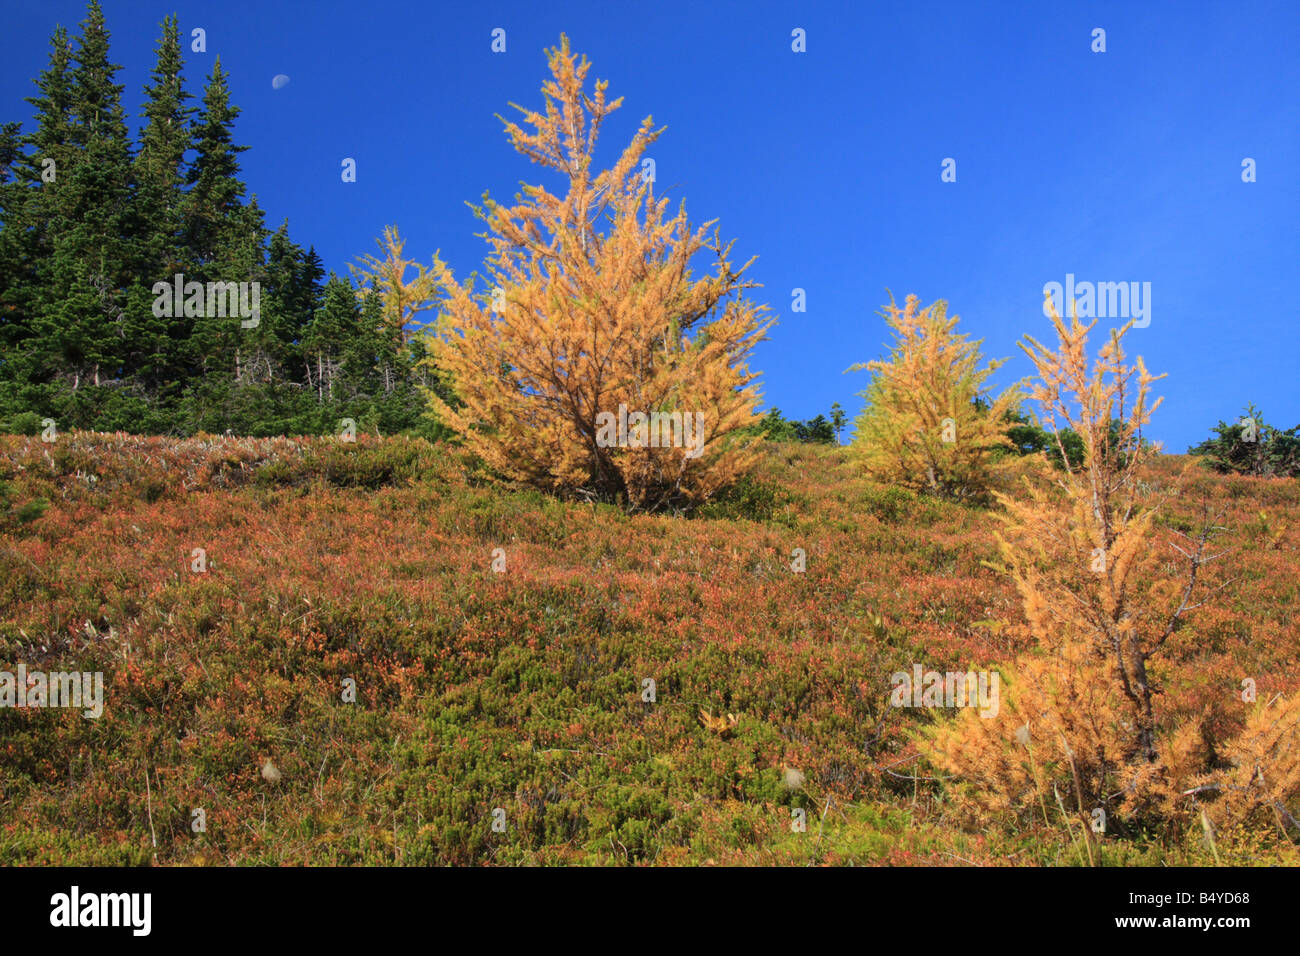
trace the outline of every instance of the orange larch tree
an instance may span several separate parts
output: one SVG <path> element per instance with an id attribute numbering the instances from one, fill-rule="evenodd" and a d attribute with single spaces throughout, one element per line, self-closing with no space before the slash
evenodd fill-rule
<path id="1" fill-rule="evenodd" d="M 753 286 L 728 261 L 730 246 L 707 234 L 713 222 L 692 230 L 683 205 L 671 219 L 641 159 L 660 134 L 647 116 L 614 166 L 596 174 L 592 159 L 600 127 L 622 100 L 607 100 L 605 80 L 586 91 L 587 60 L 577 61 L 565 37 L 548 55 L 552 77 L 544 85 L 544 112 L 518 108 L 522 125 L 502 120 L 514 149 L 562 177 L 565 190 L 555 194 L 542 185 L 525 185 L 514 207 L 488 201 L 476 211 L 489 227 L 488 286 L 477 291 L 437 259 L 433 271 L 446 299 L 433 351 L 461 403 L 454 406 L 431 394 L 431 410 L 498 474 L 554 491 L 624 504 L 630 511 L 679 508 L 707 499 L 751 466 L 754 440 L 736 433 L 757 420 L 755 376 L 746 362 L 771 321 L 741 294 Z M 715 269 L 697 277 L 691 267 L 698 253 L 716 256 Z"/>
<path id="2" fill-rule="evenodd" d="M 1005 699 L 994 720 L 966 711 L 933 727 L 925 748 L 937 767 L 957 777 L 950 789 L 957 805 L 987 813 L 1051 817 L 1059 809 L 1073 830 L 1079 828 L 1091 857 L 1096 821 L 1117 812 L 1148 818 L 1194 809 L 1192 796 L 1231 787 L 1232 800 L 1243 806 L 1279 805 L 1283 793 L 1295 796 L 1300 779 L 1295 761 L 1283 762 L 1277 740 L 1258 733 L 1249 753 L 1261 785 L 1225 777 L 1215 755 L 1247 747 L 1160 691 L 1180 673 L 1166 655 L 1187 616 L 1213 592 L 1205 589 L 1217 516 L 1206 513 L 1201 527 L 1189 534 L 1158 525 L 1162 500 L 1177 490 L 1152 491 L 1140 477 L 1156 447 L 1143 439 L 1143 429 L 1160 402 L 1150 400 L 1151 376 L 1140 357 L 1129 365 L 1120 342 L 1131 325 L 1114 331 L 1091 364 L 1085 348 L 1090 325 L 1064 320 L 1052 310 L 1059 346 L 1054 350 L 1029 337 L 1023 347 L 1039 373 L 1029 396 L 1042 407 L 1050 432 L 1070 427 L 1083 442 L 1083 462 L 1073 467 L 1062 447 L 1063 471 L 1043 463 L 1037 475 L 1025 478 L 1022 497 L 999 493 L 1003 531 L 997 535 L 1002 570 L 1014 579 L 1024 607 L 1025 625 L 1014 630 L 1029 648 L 1006 672 Z M 1276 711 L 1294 722 L 1295 703 Z"/>

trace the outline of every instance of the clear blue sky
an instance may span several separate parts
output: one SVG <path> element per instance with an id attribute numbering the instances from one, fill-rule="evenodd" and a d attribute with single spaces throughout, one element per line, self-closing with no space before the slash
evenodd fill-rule
<path id="1" fill-rule="evenodd" d="M 1151 323 L 1129 336 L 1152 370 L 1169 373 L 1151 434 L 1179 452 L 1252 400 L 1281 428 L 1300 423 L 1295 295 L 1300 280 L 1300 2 L 854 2 L 850 3 L 480 2 L 106 0 L 105 6 L 130 110 L 137 110 L 162 15 L 176 11 L 185 37 L 196 26 L 207 30 L 207 54 L 187 53 L 187 75 L 196 97 L 216 53 L 231 73 L 245 179 L 275 225 L 287 217 L 295 240 L 316 246 L 329 268 L 341 271 L 391 222 L 409 238 L 407 251 L 427 261 L 437 248 L 461 275 L 482 263 L 481 226 L 465 205 L 487 190 L 503 201 L 541 172 L 508 147 L 494 114 L 540 103 L 546 48 L 564 31 L 626 105 L 605 129 L 603 160 L 615 156 L 645 114 L 669 128 L 653 150 L 660 187 L 672 185 L 697 223 L 716 217 L 740 260 L 759 255 L 751 274 L 780 320 L 756 354 L 767 400 L 793 417 L 810 417 L 838 401 L 856 415 L 865 374 L 842 375 L 848 365 L 881 355 L 888 335 L 877 311 L 887 293 L 947 299 L 989 356 L 1011 356 L 1001 380 L 1028 375 L 1029 363 L 1014 345 L 1022 333 L 1051 334 L 1040 304 L 1047 281 L 1151 282 Z M 31 81 L 46 62 L 48 35 L 58 22 L 74 29 L 85 13 L 80 0 L 5 0 L 0 45 L 0 120 L 30 120 Z M 342 157 L 358 160 L 358 183 L 340 182 Z M 491 53 L 491 30 L 506 29 L 507 53 Z M 791 289 L 806 289 L 807 312 L 791 313 Z M 807 53 L 791 52 L 791 30 L 806 30 Z M 940 182 L 945 157 L 957 160 L 957 182 Z M 1257 161 L 1257 183 L 1240 180 L 1245 156 Z M 1106 29 L 1106 53 L 1090 50 L 1095 27 Z M 276 73 L 292 81 L 275 91 Z"/>

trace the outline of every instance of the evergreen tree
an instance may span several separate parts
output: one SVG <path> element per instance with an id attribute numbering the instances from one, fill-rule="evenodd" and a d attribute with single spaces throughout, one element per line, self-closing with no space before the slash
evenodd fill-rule
<path id="1" fill-rule="evenodd" d="M 779 408 L 773 407 L 755 427 L 766 439 L 774 441 L 797 441 L 796 422 L 785 419 Z"/>
<path id="2" fill-rule="evenodd" d="M 146 273 L 165 280 L 185 268 L 181 242 L 183 191 L 187 178 L 184 156 L 191 143 L 190 122 L 196 110 L 185 103 L 193 97 L 185 90 L 181 74 L 183 66 L 177 19 L 172 15 L 164 19 L 157 49 L 157 61 L 151 75 L 152 82 L 143 87 L 146 98 L 141 115 L 147 122 L 140 132 L 140 148 L 135 160 L 137 196 Z"/>
<path id="3" fill-rule="evenodd" d="M 185 103 L 193 97 L 185 90 L 181 74 L 183 66 L 177 21 L 174 14 L 163 19 L 150 83 L 143 88 L 146 98 L 141 114 L 146 122 L 140 133 L 140 148 L 133 163 L 136 186 L 134 228 L 137 239 L 136 273 L 149 288 L 157 281 L 171 282 L 175 274 L 185 272 L 189 264 L 182 237 L 185 175 L 184 155 L 190 144 L 190 119 L 195 111 Z M 183 330 L 175 317 L 154 317 L 151 298 L 130 311 L 140 330 L 137 352 L 128 358 L 142 385 L 152 394 L 174 392 L 171 383 L 184 379 Z"/>
<path id="4" fill-rule="evenodd" d="M 194 124 L 193 147 L 197 154 L 188 172 L 187 181 L 191 188 L 187 198 L 187 245 L 200 265 L 216 261 L 222 252 L 229 250 L 231 230 L 238 231 L 237 212 L 247 191 L 239 176 L 238 154 L 248 149 L 234 144 L 233 123 L 240 113 L 240 109 L 230 103 L 228 79 L 217 56 L 205 87 L 201 110 Z"/>
<path id="5" fill-rule="evenodd" d="M 832 423 L 819 413 L 815 418 L 807 421 L 796 423 L 795 432 L 797 440 L 807 443 L 832 444 L 836 440 Z"/>
<path id="6" fill-rule="evenodd" d="M 55 215 L 60 185 L 58 171 L 70 172 L 75 149 L 72 145 L 72 43 L 65 28 L 58 27 L 51 36 L 49 64 L 35 82 L 40 95 L 25 100 L 37 109 L 35 130 L 21 141 L 30 151 L 19 150 L 13 161 L 14 180 L 0 195 L 3 228 L 0 232 L 0 340 L 6 358 L 0 366 L 0 381 L 8 383 L 4 403 L 16 411 L 29 411 L 27 406 L 40 404 L 39 391 L 31 386 L 50 377 L 58 364 L 47 339 L 40 338 L 36 314 L 47 298 L 43 288 L 49 281 L 56 221 L 67 219 Z M 39 411 L 47 414 L 49 406 L 42 406 Z"/>
<path id="7" fill-rule="evenodd" d="M 840 443 L 843 429 L 847 423 L 847 416 L 842 407 L 837 402 L 833 402 L 831 408 L 831 417 L 830 421 L 834 432 L 836 444 Z"/>
<path id="8" fill-rule="evenodd" d="M 101 6 L 91 1 L 76 44 L 61 27 L 52 34 L 48 67 L 38 77 L 33 131 L 25 137 L 18 123 L 0 124 L 0 421 L 30 424 L 48 414 L 67 427 L 186 433 L 198 430 L 256 435 L 332 431 L 345 415 L 385 432 L 416 428 L 430 435 L 439 429 L 425 421 L 423 387 L 455 406 L 455 399 L 434 367 L 414 367 L 430 358 L 424 335 L 402 341 L 412 313 L 428 306 L 428 269 L 415 281 L 377 282 L 378 292 L 364 297 L 350 282 L 331 275 L 328 291 L 320 255 L 293 242 L 286 224 L 271 235 L 259 204 L 242 183 L 233 126 L 240 110 L 231 103 L 227 73 L 215 62 L 197 111 L 184 87 L 180 30 L 174 15 L 163 19 L 141 115 L 138 149 L 133 152 Z M 258 315 L 215 315 L 184 301 L 178 314 L 154 316 L 154 286 L 180 273 L 188 283 L 258 283 Z"/>
<path id="9" fill-rule="evenodd" d="M 351 283 L 331 272 L 324 289 L 322 305 L 315 313 L 304 338 L 304 348 L 307 358 L 306 368 L 309 379 L 321 403 L 334 402 L 344 359 L 340 343 L 356 338 L 359 328 L 360 310 Z M 354 384 L 363 379 L 368 363 L 362 365 L 353 354 L 349 377 Z M 338 398 L 343 398 L 340 387 Z"/>
<path id="10" fill-rule="evenodd" d="M 99 2 L 92 0 L 77 44 L 76 67 L 72 74 L 70 142 L 75 151 L 68 159 L 71 169 L 57 168 L 51 223 L 53 233 L 49 276 L 35 321 L 37 335 L 49 342 L 59 360 L 61 375 L 74 393 L 84 384 L 96 386 L 120 378 L 133 333 L 126 320 L 126 289 L 132 282 L 130 268 L 135 259 L 129 238 L 132 212 L 132 165 L 126 124 L 120 97 L 123 87 L 114 81 L 119 67 L 109 60 L 109 35 Z M 91 426 L 97 417 L 97 395 L 75 396 L 62 412 L 72 425 Z"/>
<path id="11" fill-rule="evenodd" d="M 1220 422 L 1213 429 L 1216 435 L 1189 449 L 1189 455 L 1204 456 L 1205 463 L 1217 472 L 1267 477 L 1300 477 L 1300 425 L 1285 431 L 1265 423 L 1261 413 L 1252 403 L 1243 412 L 1239 420 L 1233 423 Z"/>
<path id="12" fill-rule="evenodd" d="M 0 186 L 8 184 L 14 177 L 14 168 L 21 155 L 21 123 L 13 122 L 0 125 Z"/>
<path id="13" fill-rule="evenodd" d="M 17 170 L 19 182 L 38 188 L 43 182 L 42 174 L 47 168 L 44 161 L 50 159 L 55 161 L 49 185 L 57 186 L 57 170 L 69 170 L 72 164 L 68 161 L 75 151 L 72 142 L 72 111 L 73 89 L 72 42 L 65 27 L 58 27 L 51 36 L 49 64 L 36 81 L 40 96 L 25 98 L 27 102 L 36 108 L 36 129 L 24 141 L 33 150 L 24 158 Z M 46 220 L 31 223 L 39 228 Z M 45 190 L 45 196 L 58 190 Z"/>
<path id="14" fill-rule="evenodd" d="M 21 312 L 19 305 L 11 296 L 22 281 L 25 269 L 23 250 L 25 235 L 25 202 L 29 191 L 22 182 L 16 181 L 18 165 L 23 158 L 21 123 L 7 123 L 0 127 L 0 383 L 5 381 L 13 347 L 22 327 L 19 323 Z M 5 410 L 5 397 L 0 384 L 0 414 Z"/>

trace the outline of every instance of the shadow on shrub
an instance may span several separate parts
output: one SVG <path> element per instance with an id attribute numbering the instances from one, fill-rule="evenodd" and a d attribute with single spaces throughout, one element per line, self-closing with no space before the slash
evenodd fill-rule
<path id="1" fill-rule="evenodd" d="M 790 493 L 775 483 L 745 475 L 713 499 L 696 510 L 696 517 L 708 519 L 735 520 L 751 520 L 761 522 L 780 521 L 784 523 L 793 523 L 793 517 L 787 509 L 795 500 Z"/>
<path id="2" fill-rule="evenodd" d="M 871 486 L 863 495 L 862 504 L 864 511 L 882 521 L 896 521 L 909 511 L 917 497 L 915 493 L 905 488 L 889 485 Z"/>
<path id="3" fill-rule="evenodd" d="M 330 442 L 324 441 L 313 445 L 300 459 L 278 461 L 259 468 L 255 481 L 261 487 L 296 487 L 320 480 L 337 487 L 348 488 L 377 489 L 405 483 L 437 469 L 439 456 L 435 447 L 420 439 L 391 438 L 380 444 Z"/>

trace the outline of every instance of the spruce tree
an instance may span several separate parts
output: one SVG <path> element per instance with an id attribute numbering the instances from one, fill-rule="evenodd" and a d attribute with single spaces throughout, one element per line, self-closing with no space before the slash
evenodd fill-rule
<path id="1" fill-rule="evenodd" d="M 21 310 L 11 292 L 22 279 L 27 265 L 23 255 L 25 224 L 24 214 L 28 190 L 22 182 L 16 181 L 17 167 L 23 156 L 22 148 L 21 123 L 7 123 L 0 127 L 0 349 L 5 357 L 0 362 L 0 415 L 4 412 L 6 401 L 3 385 L 10 371 L 12 348 L 11 338 L 16 338 L 20 328 Z"/>
<path id="2" fill-rule="evenodd" d="M 245 204 L 246 187 L 239 177 L 238 154 L 248 149 L 234 144 L 233 125 L 241 110 L 230 102 L 228 79 L 218 57 L 207 79 L 200 110 L 194 122 L 192 144 L 196 154 L 186 176 L 189 187 L 184 206 L 184 236 L 193 274 L 187 273 L 187 280 L 234 282 L 264 282 L 264 244 L 266 236 L 263 215 L 255 200 Z M 240 318 L 203 316 L 181 319 L 182 335 L 187 341 L 191 360 L 205 376 L 218 375 L 227 382 L 248 381 L 266 373 L 260 344 L 267 331 L 258 326 L 250 330 L 242 327 Z"/>
<path id="3" fill-rule="evenodd" d="M 317 310 L 305 335 L 304 343 L 311 382 L 321 403 L 331 403 L 344 397 L 340 382 L 344 360 L 342 343 L 355 344 L 359 330 L 359 309 L 355 293 L 350 282 L 331 272 L 324 289 L 321 308 Z M 349 357 L 352 361 L 348 370 L 353 387 L 364 377 L 364 370 L 357 368 L 355 351 Z"/>
<path id="4" fill-rule="evenodd" d="M 144 90 L 138 150 L 133 151 L 102 8 L 92 1 L 75 41 L 62 27 L 53 32 L 48 65 L 36 81 L 35 123 L 27 136 L 19 123 L 0 124 L 0 421 L 19 413 L 54 417 L 61 427 L 183 432 L 232 430 L 248 435 L 330 430 L 344 413 L 394 431 L 418 422 L 423 405 L 411 361 L 428 357 L 423 341 L 404 345 L 380 294 L 363 299 L 348 281 L 332 277 L 328 296 L 320 256 L 290 240 L 287 224 L 271 236 L 261 208 L 242 182 L 232 126 L 240 111 L 230 101 L 228 75 L 216 61 L 196 111 L 184 84 L 180 29 L 174 15 L 161 22 L 155 64 Z M 259 322 L 246 315 L 153 315 L 154 283 L 171 281 L 180 272 L 187 282 L 259 283 Z M 448 401 L 454 400 L 430 367 L 420 375 Z"/>
<path id="5" fill-rule="evenodd" d="M 135 272 L 149 288 L 157 281 L 170 282 L 176 273 L 184 273 L 190 265 L 182 237 L 185 170 L 184 155 L 190 144 L 190 122 L 194 110 L 185 103 L 193 97 L 185 90 L 182 75 L 183 64 L 176 16 L 172 15 L 163 20 L 150 83 L 143 87 L 146 99 L 140 115 L 147 121 L 140 131 L 140 148 L 134 160 L 136 190 L 133 227 L 137 238 Z M 173 317 L 154 317 L 151 299 L 130 310 L 141 330 L 138 352 L 130 358 L 137 374 L 152 395 L 172 396 L 175 383 L 186 378 L 182 340 L 185 328 Z"/>
<path id="6" fill-rule="evenodd" d="M 176 271 L 183 271 L 185 265 L 180 233 L 182 224 L 181 215 L 187 171 L 183 157 L 191 142 L 190 123 L 195 110 L 185 104 L 193 97 L 185 90 L 181 74 L 183 66 L 177 20 L 172 14 L 161 23 L 162 33 L 156 49 L 157 61 L 151 75 L 151 82 L 144 87 L 146 98 L 141 114 L 146 121 L 140 132 L 140 148 L 134 162 L 138 193 L 137 202 L 148 273 L 164 280 Z"/>
<path id="7" fill-rule="evenodd" d="M 35 82 L 41 95 L 25 99 L 36 108 L 36 128 L 24 141 L 31 149 L 17 167 L 18 180 L 36 188 L 43 183 L 42 174 L 47 168 L 44 161 L 52 158 L 55 162 L 49 184 L 57 187 L 57 169 L 71 169 L 71 162 L 64 162 L 73 154 L 72 137 L 72 110 L 73 88 L 72 43 L 65 28 L 59 26 L 51 36 L 49 64 Z M 58 189 L 49 189 L 44 194 L 55 193 Z"/>
<path id="8" fill-rule="evenodd" d="M 40 95 L 26 99 L 36 110 L 34 131 L 23 138 L 12 165 L 13 181 L 4 189 L 0 245 L 0 343 L 5 349 L 5 360 L 0 366 L 0 382 L 6 383 L 3 404 L 14 411 L 51 412 L 40 385 L 51 377 L 59 366 L 48 339 L 41 337 L 36 315 L 51 297 L 45 288 L 51 282 L 53 239 L 68 217 L 58 215 L 59 170 L 66 176 L 72 167 L 72 44 L 66 29 L 58 27 L 51 36 L 48 66 L 35 81 Z"/>
<path id="9" fill-rule="evenodd" d="M 72 82 L 69 138 L 75 152 L 68 159 L 71 169 L 57 169 L 50 274 L 36 322 L 37 335 L 48 338 L 60 362 L 62 378 L 74 393 L 84 385 L 97 385 L 121 378 L 124 355 L 132 349 L 134 333 L 126 317 L 126 287 L 131 283 L 130 266 L 134 258 L 130 240 L 132 176 L 130 146 L 120 97 L 122 86 L 114 82 L 119 67 L 109 60 L 109 35 L 100 5 L 92 0 L 78 40 Z M 97 396 L 76 396 L 64 413 L 70 424 L 88 427 L 98 418 Z"/>
<path id="10" fill-rule="evenodd" d="M 187 198 L 187 244 L 200 265 L 213 262 L 230 243 L 230 232 L 236 225 L 235 216 L 247 191 L 239 176 L 238 154 L 248 149 L 233 143 L 233 123 L 241 111 L 230 102 L 228 79 L 218 56 L 206 84 L 201 109 L 195 122 L 192 145 L 197 154 L 188 172 L 187 181 L 191 188 Z"/>

